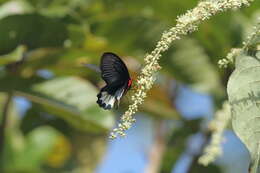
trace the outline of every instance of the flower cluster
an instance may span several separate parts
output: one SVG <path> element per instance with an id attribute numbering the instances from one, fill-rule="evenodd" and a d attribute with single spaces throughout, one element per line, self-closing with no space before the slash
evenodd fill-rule
<path id="1" fill-rule="evenodd" d="M 110 137 L 110 138 L 114 139 L 118 136 L 116 135 L 125 136 L 125 131 L 130 128 L 135 119 L 131 116 L 138 111 L 138 106 L 142 104 L 146 95 L 147 91 L 150 90 L 154 82 L 154 74 L 161 68 L 158 62 L 160 58 L 162 53 L 167 50 L 172 42 L 181 38 L 181 36 L 186 35 L 197 30 L 199 24 L 203 21 L 220 12 L 225 11 L 229 9 L 235 9 L 239 8 L 243 5 L 250 5 L 248 4 L 254 0 L 208 0 L 206 1 L 201 1 L 196 7 L 191 10 L 187 11 L 187 13 L 178 17 L 177 20 L 176 26 L 171 28 L 167 31 L 163 33 L 161 39 L 157 44 L 155 48 L 151 53 L 146 55 L 144 61 L 145 65 L 137 79 L 136 84 L 138 89 L 131 99 L 133 103 L 129 106 L 127 111 L 122 115 L 121 119 L 121 123 L 119 123 L 118 127 L 113 130 Z"/>
<path id="2" fill-rule="evenodd" d="M 257 20 L 257 22 L 256 27 L 255 25 L 250 33 L 250 34 L 247 38 L 245 42 L 243 42 L 243 47 L 241 48 L 234 48 L 228 53 L 226 58 L 220 59 L 218 62 L 219 67 L 222 68 L 227 68 L 228 64 L 232 63 L 233 65 L 234 61 L 234 58 L 239 55 L 242 51 L 248 51 L 253 44 L 253 46 L 257 45 L 257 38 L 259 37 L 260 33 L 260 16 Z M 257 48 L 257 50 L 260 49 L 260 48 Z"/>
<path id="3" fill-rule="evenodd" d="M 222 109 L 216 112 L 215 117 L 210 123 L 209 125 L 209 129 L 212 131 L 212 135 L 211 140 L 209 144 L 204 150 L 204 154 L 199 158 L 198 162 L 206 166 L 210 163 L 214 161 L 217 156 L 221 155 L 222 151 L 220 146 L 223 138 L 223 133 L 230 119 L 231 115 L 231 109 L 229 104 L 226 100 L 223 104 Z"/>
<path id="4" fill-rule="evenodd" d="M 247 51 L 250 47 L 250 46 L 255 44 L 259 44 L 259 42 L 258 38 L 260 35 L 260 16 L 259 18 L 258 16 L 257 21 L 256 25 L 255 25 L 247 38 L 248 39 L 244 42 L 243 43 L 243 48 L 241 48 Z M 257 49 L 258 51 L 258 48 Z"/>
<path id="5" fill-rule="evenodd" d="M 219 60 L 218 63 L 219 67 L 222 68 L 227 68 L 228 66 L 228 64 L 233 64 L 234 62 L 234 58 L 239 55 L 242 49 L 237 48 L 233 48 L 227 55 L 227 57 Z"/>

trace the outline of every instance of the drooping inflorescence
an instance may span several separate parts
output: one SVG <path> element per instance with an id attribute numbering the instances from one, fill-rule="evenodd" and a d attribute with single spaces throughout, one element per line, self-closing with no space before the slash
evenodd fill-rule
<path id="1" fill-rule="evenodd" d="M 223 104 L 222 109 L 217 111 L 214 118 L 209 124 L 209 128 L 212 132 L 212 134 L 210 142 L 205 148 L 203 152 L 204 154 L 199 158 L 198 162 L 201 164 L 206 166 L 210 163 L 214 161 L 217 157 L 218 156 L 222 154 L 221 143 L 223 140 L 223 134 L 226 127 L 227 126 L 231 116 L 231 112 L 229 103 L 226 100 Z"/>

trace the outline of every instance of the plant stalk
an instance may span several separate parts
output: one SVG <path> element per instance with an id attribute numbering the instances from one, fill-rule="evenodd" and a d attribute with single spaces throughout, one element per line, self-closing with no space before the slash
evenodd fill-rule
<path id="1" fill-rule="evenodd" d="M 3 107 L 2 118 L 0 126 L 0 155 L 2 158 L 4 148 L 5 138 L 5 132 L 7 121 L 9 111 L 9 107 L 12 99 L 12 95 L 10 91 L 7 96 L 6 101 Z"/>

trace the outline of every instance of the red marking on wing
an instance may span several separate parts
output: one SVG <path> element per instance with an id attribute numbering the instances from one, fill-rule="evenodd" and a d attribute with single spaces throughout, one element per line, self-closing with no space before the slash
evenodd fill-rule
<path id="1" fill-rule="evenodd" d="M 127 88 L 130 88 L 132 84 L 132 79 L 128 80 Z"/>

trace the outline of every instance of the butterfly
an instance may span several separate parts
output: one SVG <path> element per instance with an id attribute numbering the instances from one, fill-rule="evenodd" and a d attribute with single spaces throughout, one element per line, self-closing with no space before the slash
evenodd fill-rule
<path id="1" fill-rule="evenodd" d="M 119 107 L 120 100 L 127 92 L 131 87 L 132 83 L 132 79 L 131 79 L 127 68 L 125 64 L 120 58 L 120 57 L 115 54 L 110 52 L 107 52 L 102 55 L 101 60 L 100 66 L 101 74 L 102 79 L 106 82 L 106 85 L 102 88 L 97 96 L 98 100 L 97 99 L 97 104 L 101 107 L 106 110 L 111 109 L 115 106 Z"/>

